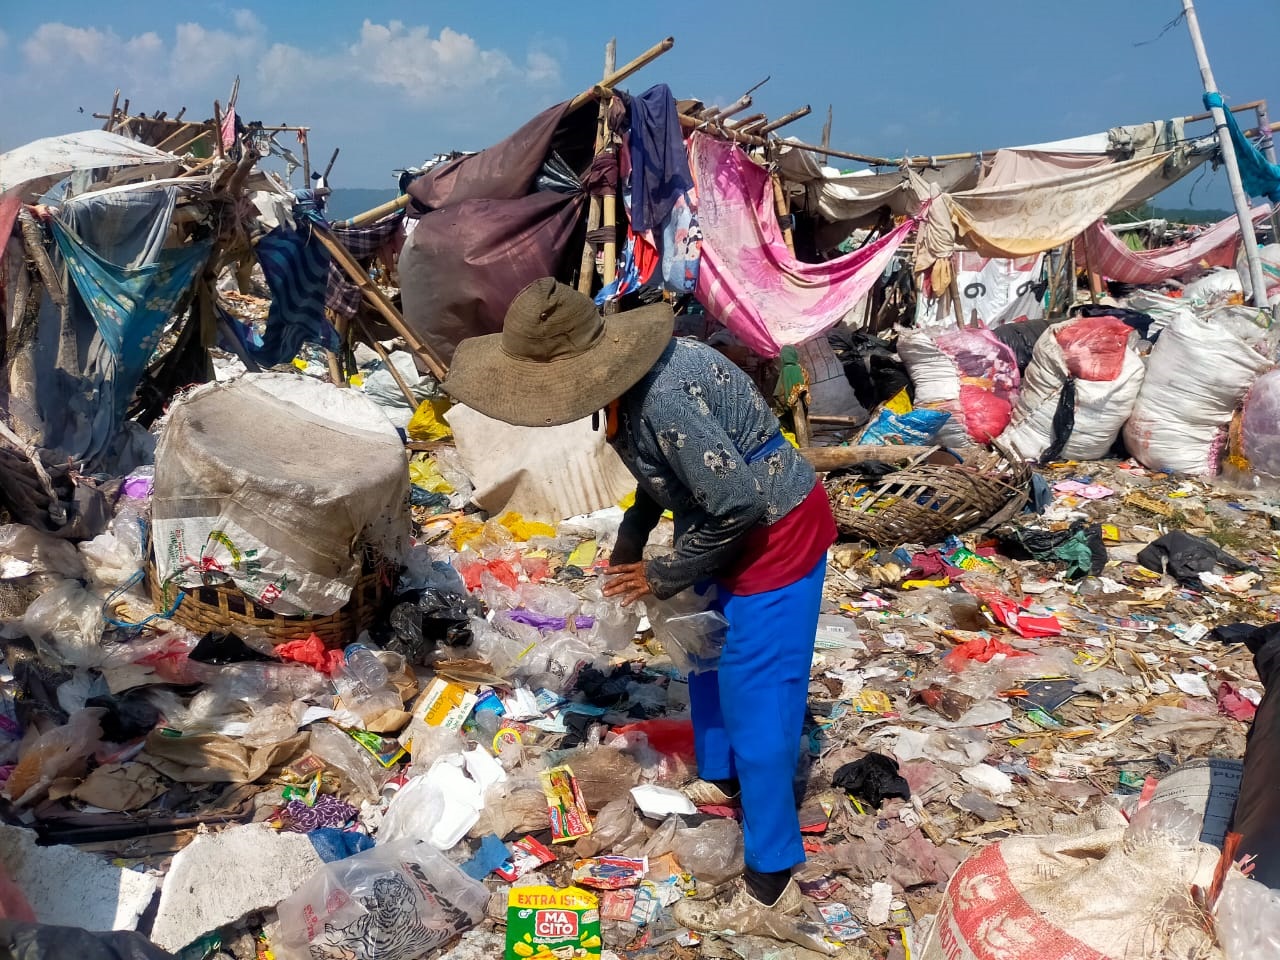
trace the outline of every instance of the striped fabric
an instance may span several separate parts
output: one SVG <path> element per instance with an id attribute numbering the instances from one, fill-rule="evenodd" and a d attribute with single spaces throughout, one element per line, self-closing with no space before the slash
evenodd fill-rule
<path id="1" fill-rule="evenodd" d="M 280 225 L 257 243 L 256 252 L 272 296 L 262 348 L 255 359 L 268 366 L 287 361 L 295 357 L 303 342 L 315 342 L 328 349 L 336 349 L 340 343 L 337 332 L 325 317 L 325 304 L 330 258 L 327 249 L 313 237 L 311 223 L 300 219 L 294 231 Z"/>
<path id="2" fill-rule="evenodd" d="M 1239 221 L 1233 216 L 1212 226 L 1195 239 L 1170 246 L 1147 251 L 1134 252 L 1099 219 L 1075 241 L 1077 262 L 1086 262 L 1092 271 L 1112 280 L 1137 284 L 1151 284 L 1182 275 L 1200 267 L 1207 258 L 1215 265 L 1231 264 L 1234 247 L 1239 238 Z M 1270 215 L 1269 204 L 1252 210 L 1255 225 Z"/>

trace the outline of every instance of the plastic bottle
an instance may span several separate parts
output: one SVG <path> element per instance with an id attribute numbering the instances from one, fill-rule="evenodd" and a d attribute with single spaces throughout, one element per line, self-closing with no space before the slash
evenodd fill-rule
<path id="1" fill-rule="evenodd" d="M 361 643 L 354 643 L 347 646 L 344 651 L 345 661 L 344 669 L 350 677 L 363 685 L 367 691 L 374 692 L 387 685 L 390 679 L 387 671 L 372 649 Z"/>

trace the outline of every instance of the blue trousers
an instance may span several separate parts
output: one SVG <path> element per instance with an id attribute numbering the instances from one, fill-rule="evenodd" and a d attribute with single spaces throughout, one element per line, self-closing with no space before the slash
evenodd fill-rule
<path id="1" fill-rule="evenodd" d="M 790 585 L 766 593 L 744 596 L 721 595 L 720 607 L 729 624 L 718 670 L 689 676 L 692 719 L 699 776 L 706 780 L 738 779 L 740 784 L 746 866 L 761 873 L 785 870 L 805 860 L 792 784 L 798 762 L 812 658 L 826 565 L 824 556 L 806 576 Z"/>

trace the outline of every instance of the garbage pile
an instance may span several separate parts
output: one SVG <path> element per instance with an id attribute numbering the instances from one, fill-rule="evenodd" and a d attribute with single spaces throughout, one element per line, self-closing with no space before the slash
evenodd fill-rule
<path id="1" fill-rule="evenodd" d="M 601 598 L 601 574 L 622 511 L 616 508 L 556 524 L 455 511 L 451 448 L 412 460 L 414 535 L 387 614 L 344 643 L 184 628 L 139 591 L 155 480 L 147 467 L 126 478 L 107 534 L 76 545 L 16 524 L 0 527 L 7 668 L 3 683 L 4 753 L 6 916 L 25 899 L 43 925 L 146 930 L 152 945 L 177 956 L 354 957 L 405 960 L 453 945 L 454 955 L 547 956 L 796 955 L 915 956 L 939 922 L 968 924 L 949 889 L 1001 850 L 1013 884 L 1046 850 L 1023 837 L 1060 837 L 1091 823 L 1098 858 L 1136 845 L 1129 836 L 1164 781 L 1190 761 L 1220 762 L 1238 778 L 1246 731 L 1264 694 L 1239 625 L 1276 621 L 1279 505 L 1260 494 L 1155 472 L 1132 462 L 1059 462 L 1041 472 L 1044 503 L 985 535 L 889 548 L 846 542 L 832 548 L 815 652 L 803 762 L 795 786 L 809 860 L 796 874 L 812 909 L 803 919 L 774 918 L 750 936 L 699 935 L 676 924 L 672 907 L 683 898 L 712 896 L 742 871 L 740 812 L 685 789 L 695 777 L 686 674 L 715 662 L 718 616 L 682 597 L 635 612 Z M 1212 868 L 1230 816 L 1200 810 L 1203 832 L 1183 827 L 1178 870 L 1159 857 L 1169 889 Z M 1189 911 L 1162 919 L 1170 943 L 1193 927 Z"/>

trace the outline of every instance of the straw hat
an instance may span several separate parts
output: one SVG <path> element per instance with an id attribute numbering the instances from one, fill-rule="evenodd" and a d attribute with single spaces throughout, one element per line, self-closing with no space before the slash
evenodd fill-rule
<path id="1" fill-rule="evenodd" d="M 571 287 L 548 277 L 533 282 L 516 296 L 505 315 L 502 333 L 465 339 L 458 345 L 443 388 L 458 401 L 490 417 L 520 426 L 552 426 L 572 422 L 597 412 L 640 380 L 654 365 L 670 341 L 674 322 L 671 308 L 663 302 L 602 319 L 591 299 Z"/>

